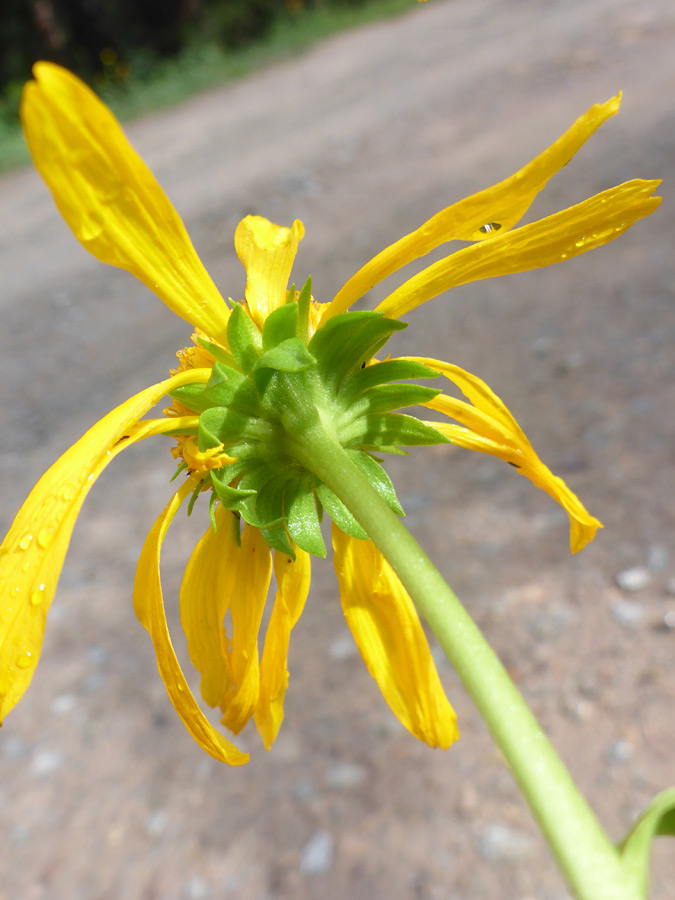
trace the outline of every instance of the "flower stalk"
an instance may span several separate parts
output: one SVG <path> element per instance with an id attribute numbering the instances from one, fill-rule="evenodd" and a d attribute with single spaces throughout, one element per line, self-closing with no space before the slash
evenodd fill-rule
<path id="1" fill-rule="evenodd" d="M 494 651 L 445 580 L 408 530 L 386 504 L 340 446 L 318 426 L 303 433 L 294 449 L 295 455 L 341 499 L 391 565 L 456 670 L 502 752 L 562 871 L 579 900 L 637 900 L 638 895 L 627 881 L 620 856 Z"/>

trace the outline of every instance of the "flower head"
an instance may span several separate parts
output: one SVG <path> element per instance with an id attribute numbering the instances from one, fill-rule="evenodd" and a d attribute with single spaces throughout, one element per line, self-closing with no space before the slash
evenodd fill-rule
<path id="1" fill-rule="evenodd" d="M 288 282 L 304 228 L 298 220 L 286 228 L 249 215 L 236 228 L 235 249 L 248 274 L 244 301 L 227 305 L 204 269 L 174 208 L 105 106 L 76 77 L 56 65 L 39 63 L 22 99 L 22 120 L 33 158 L 76 238 L 99 259 L 132 272 L 195 329 L 192 346 L 179 352 L 179 365 L 169 378 L 138 393 L 95 425 L 44 474 L 19 512 L 0 550 L 0 718 L 12 709 L 28 686 L 39 656 L 46 619 L 79 508 L 98 475 L 125 446 L 154 435 L 170 435 L 182 482 L 145 539 L 134 585 L 135 610 L 154 644 L 159 670 L 174 707 L 196 741 L 215 758 L 236 765 L 249 759 L 207 719 L 191 692 L 170 641 L 159 574 L 159 554 L 169 526 L 180 506 L 207 494 L 209 521 L 187 564 L 180 591 L 180 612 L 191 661 L 200 674 L 202 700 L 222 712 L 222 724 L 235 735 L 253 718 L 266 748 L 272 745 L 282 721 L 290 635 L 309 595 L 310 555 L 327 556 L 320 524 L 324 511 L 332 518 L 335 564 L 344 614 L 365 662 L 394 713 L 412 733 L 432 746 L 448 747 L 458 736 L 454 713 L 442 689 L 417 612 L 397 576 L 340 495 L 340 483 L 324 476 L 323 451 L 359 471 L 394 513 L 404 514 L 378 456 L 407 446 L 452 443 L 501 457 L 558 501 L 569 514 L 572 552 L 582 549 L 600 526 L 566 485 L 543 464 L 506 406 L 481 380 L 449 363 L 415 357 L 377 359 L 376 355 L 402 324 L 399 317 L 455 285 L 560 261 L 611 240 L 659 204 L 652 194 L 658 182 L 633 180 L 538 222 L 515 228 L 539 191 L 619 105 L 619 97 L 590 109 L 560 139 L 512 177 L 449 207 L 375 257 L 354 275 L 328 304 L 314 301 L 309 279 L 300 291 Z M 366 291 L 408 263 L 451 239 L 469 244 L 406 281 L 372 311 L 349 310 Z M 462 401 L 412 381 L 443 375 L 467 397 Z M 453 421 L 424 422 L 398 411 L 420 403 Z M 258 642 L 273 572 L 276 588 L 262 649 Z M 165 396 L 172 398 L 163 418 L 143 418 Z"/>

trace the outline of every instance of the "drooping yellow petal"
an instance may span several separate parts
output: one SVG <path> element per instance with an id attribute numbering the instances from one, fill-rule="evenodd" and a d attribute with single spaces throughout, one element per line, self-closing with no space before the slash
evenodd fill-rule
<path id="1" fill-rule="evenodd" d="M 432 747 L 447 748 L 459 737 L 456 716 L 444 693 L 415 607 L 393 570 L 372 542 L 354 539 L 333 525 L 332 531 L 336 573 L 338 577 L 343 612 L 365 663 L 391 709 L 409 731 Z"/>
<path id="2" fill-rule="evenodd" d="M 284 717 L 283 706 L 285 692 L 288 685 L 287 657 L 291 630 L 297 622 L 304 608 L 310 585 L 311 561 L 309 554 L 295 546 L 296 561 L 279 552 L 274 553 L 274 571 L 278 587 L 272 612 L 267 629 L 261 663 L 260 694 L 255 712 L 255 722 L 265 747 L 269 750 L 277 735 Z"/>
<path id="3" fill-rule="evenodd" d="M 236 567 L 231 576 L 232 593 L 230 600 L 230 611 L 232 619 L 232 633 L 230 658 L 233 688 L 224 700 L 222 723 L 235 734 L 239 733 L 254 713 L 259 698 L 260 678 L 258 636 L 271 577 L 272 565 L 270 548 L 258 529 L 247 524 L 243 529 L 239 551 L 236 557 Z"/>
<path id="4" fill-rule="evenodd" d="M 493 238 L 514 226 L 527 211 L 536 196 L 556 173 L 569 161 L 585 142 L 607 119 L 619 110 L 621 94 L 605 102 L 592 106 L 559 138 L 538 156 L 514 174 L 499 183 L 461 200 L 438 213 L 417 229 L 381 252 L 357 272 L 338 293 L 324 314 L 324 320 L 345 310 L 374 286 L 408 263 L 423 256 L 440 245 L 451 240 L 480 241 Z"/>
<path id="5" fill-rule="evenodd" d="M 39 62 L 32 69 L 36 80 L 27 84 L 22 95 L 21 116 L 25 134 L 35 164 L 53 194 L 57 207 L 81 244 L 98 259 L 128 271 L 145 283 L 171 310 L 215 339 L 225 340 L 229 310 L 199 259 L 179 216 L 148 168 L 128 142 L 117 120 L 88 87 L 67 70 L 48 62 Z"/>
<path id="6" fill-rule="evenodd" d="M 168 431 L 187 423 L 180 419 L 138 422 L 164 395 L 181 385 L 209 379 L 209 371 L 196 369 L 170 378 L 139 393 L 115 409 L 94 426 L 43 475 L 21 508 L 0 548 L 0 723 L 17 703 L 27 688 L 39 659 L 47 615 L 57 584 L 74 525 L 82 503 L 99 475 L 122 449 L 147 436 Z"/>
<path id="7" fill-rule="evenodd" d="M 172 645 L 165 614 L 160 575 L 160 551 L 168 528 L 181 504 L 199 483 L 199 476 L 192 476 L 181 487 L 155 522 L 145 541 L 138 564 L 134 586 L 134 609 L 139 620 L 149 633 L 156 653 L 158 669 L 172 704 L 191 736 L 213 758 L 231 765 L 240 765 L 249 761 L 249 754 L 242 752 L 214 728 L 205 716 L 194 697 L 184 676 Z"/>
<path id="8" fill-rule="evenodd" d="M 577 496 L 570 490 L 562 479 L 554 475 L 539 458 L 526 436 L 500 398 L 480 379 L 454 365 L 433 359 L 409 357 L 443 374 L 458 387 L 471 403 L 441 394 L 423 405 L 436 410 L 461 423 L 457 425 L 434 422 L 427 422 L 455 444 L 495 456 L 511 464 L 534 484 L 545 491 L 565 509 L 569 516 L 571 553 L 576 553 L 594 538 L 597 529 L 603 527 L 599 520 L 589 514 Z"/>
<path id="9" fill-rule="evenodd" d="M 605 191 L 575 206 L 486 241 L 466 247 L 432 265 L 407 281 L 379 304 L 375 310 L 391 318 L 398 318 L 430 299 L 456 286 L 474 281 L 533 269 L 553 264 L 576 256 L 607 243 L 617 237 L 638 220 L 652 213 L 660 204 L 660 198 L 651 196 L 660 181 L 634 180 Z"/>
<path id="10" fill-rule="evenodd" d="M 234 514 L 219 505 L 215 511 L 216 531 L 210 525 L 192 553 L 183 577 L 180 593 L 180 612 L 191 661 L 201 675 L 201 694 L 206 703 L 213 707 L 221 707 L 233 688 L 229 655 L 230 649 L 223 622 L 233 593 L 237 588 L 235 581 L 239 548 L 236 540 Z"/>
<path id="11" fill-rule="evenodd" d="M 296 219 L 290 228 L 277 225 L 260 216 L 247 216 L 238 225 L 235 232 L 235 249 L 240 260 L 246 269 L 247 279 L 245 295 L 252 318 L 260 328 L 269 314 L 286 302 L 286 290 L 299 242 L 304 236 L 304 225 Z"/>

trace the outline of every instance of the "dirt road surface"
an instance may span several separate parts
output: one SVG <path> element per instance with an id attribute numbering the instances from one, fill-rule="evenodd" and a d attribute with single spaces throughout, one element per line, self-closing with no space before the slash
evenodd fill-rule
<path id="1" fill-rule="evenodd" d="M 442 0 L 412 7 L 407 15 L 331 39 L 299 57 L 129 126 L 129 133 L 185 219 L 195 244 L 225 296 L 241 297 L 245 280 L 231 241 L 239 217 L 258 212 L 285 224 L 299 216 L 308 228 L 294 271 L 298 282 L 311 272 L 317 297 L 326 300 L 361 263 L 451 201 L 506 176 L 546 146 L 590 105 L 624 90 L 624 107 L 555 179 L 529 215 L 538 218 L 632 177 L 663 177 L 666 201 L 658 212 L 612 245 L 556 267 L 457 289 L 412 314 L 398 348 L 454 361 L 483 377 L 510 405 L 544 460 L 576 490 L 606 528 L 580 557 L 568 556 L 566 515 L 508 466 L 461 450 L 423 450 L 389 465 L 413 530 L 482 626 L 610 831 L 617 839 L 655 791 L 675 783 L 675 576 L 673 464 L 675 311 L 673 306 L 675 10 L 669 0 L 510 0 Z M 77 526 L 49 624 L 43 658 L 31 688 L 0 734 L 0 900 L 367 900 L 564 900 L 566 890 L 515 787 L 455 674 L 441 663 L 442 675 L 459 716 L 463 739 L 448 752 L 431 752 L 398 727 L 362 665 L 341 616 L 331 563 L 316 566 L 310 603 L 293 636 L 286 723 L 271 754 L 247 730 L 240 742 L 253 752 L 250 766 L 230 771 L 204 756 L 181 727 L 166 698 L 147 636 L 135 620 L 131 603 L 133 572 L 142 539 L 171 492 L 172 461 L 160 440 L 130 450 L 97 483 Z M 0 179 L 1 356 L 3 364 L 0 524 L 5 528 L 38 475 L 88 426 L 132 393 L 164 376 L 190 332 L 135 280 L 88 257 L 66 230 L 37 174 L 27 169 Z M 165 595 L 181 653 L 175 598 L 186 555 L 204 519 L 177 523 L 164 556 Z M 655 848 L 652 900 L 675 896 L 675 850 L 664 840 Z"/>

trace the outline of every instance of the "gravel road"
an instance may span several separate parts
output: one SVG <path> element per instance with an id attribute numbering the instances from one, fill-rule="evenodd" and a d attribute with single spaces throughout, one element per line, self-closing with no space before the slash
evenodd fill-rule
<path id="1" fill-rule="evenodd" d="M 603 820 L 617 839 L 655 791 L 675 783 L 674 353 L 675 332 L 672 176 L 675 159 L 675 10 L 668 0 L 441 0 L 412 6 L 409 14 L 333 38 L 294 59 L 130 125 L 128 132 L 182 214 L 199 252 L 225 295 L 242 296 L 244 279 L 231 242 L 239 217 L 258 212 L 285 224 L 300 217 L 308 229 L 295 266 L 296 281 L 312 273 L 316 296 L 326 300 L 362 262 L 453 200 L 506 176 L 546 146 L 590 105 L 624 90 L 623 111 L 607 123 L 535 203 L 530 218 L 542 216 L 632 177 L 663 177 L 665 202 L 659 211 L 612 245 L 557 267 L 462 287 L 414 312 L 397 345 L 401 351 L 449 359 L 483 377 L 509 404 L 544 460 L 571 485 L 606 528 L 580 557 L 569 557 L 566 515 L 506 465 L 462 450 L 422 450 L 389 466 L 413 530 L 484 629 Z M 463 739 L 447 752 L 431 752 L 398 727 L 358 658 L 342 617 L 331 564 L 316 566 L 310 603 L 293 636 L 286 723 L 271 754 L 246 730 L 241 743 L 253 753 L 250 766 L 228 770 L 201 754 L 175 717 L 159 680 L 149 640 L 134 618 L 130 590 L 141 541 L 171 492 L 172 462 L 158 442 L 133 448 L 99 480 L 77 526 L 51 618 L 41 664 L 29 692 L 0 733 L 0 900 L 374 900 L 565 900 L 566 891 L 533 822 L 454 672 L 441 663 L 442 675 L 459 716 Z M 0 469 L 0 525 L 6 527 L 38 475 L 93 422 L 132 393 L 163 377 L 190 334 L 142 285 L 88 257 L 67 232 L 36 173 L 26 169 L 0 178 L 0 356 L 4 361 Z M 175 630 L 177 588 L 186 555 L 204 524 L 179 521 L 165 555 L 165 592 Z M 674 846 L 663 841 L 655 848 L 652 900 L 673 898 Z"/>

